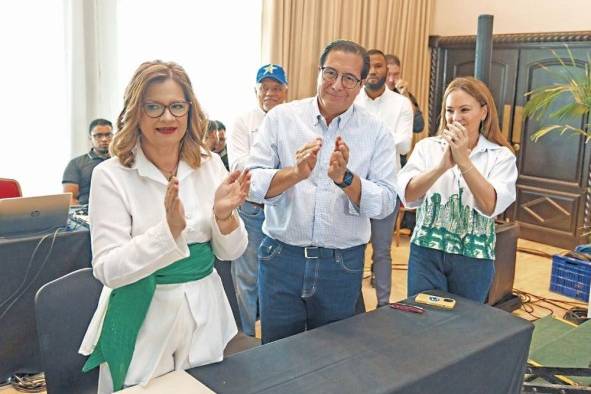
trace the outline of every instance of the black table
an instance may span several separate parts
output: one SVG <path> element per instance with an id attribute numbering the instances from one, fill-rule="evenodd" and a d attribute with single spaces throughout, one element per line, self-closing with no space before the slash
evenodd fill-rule
<path id="1" fill-rule="evenodd" d="M 531 323 L 489 306 L 477 304 L 456 296 L 457 304 L 453 312 L 430 308 L 422 315 L 404 312 L 385 307 L 234 355 L 219 363 L 191 369 L 189 373 L 218 393 L 395 393 L 416 394 L 437 393 L 476 393 L 480 394 L 519 393 L 533 328 Z"/>
<path id="2" fill-rule="evenodd" d="M 39 235 L 4 239 L 0 239 L 0 383 L 16 372 L 37 372 L 42 370 L 41 358 L 39 354 L 35 320 L 34 299 L 37 290 L 46 283 L 75 270 L 91 266 L 91 253 L 89 231 L 83 228 L 74 231 L 57 233 L 51 250 L 51 244 L 54 239 L 53 232 L 49 236 Z M 33 252 L 42 240 L 34 259 L 30 263 Z"/>

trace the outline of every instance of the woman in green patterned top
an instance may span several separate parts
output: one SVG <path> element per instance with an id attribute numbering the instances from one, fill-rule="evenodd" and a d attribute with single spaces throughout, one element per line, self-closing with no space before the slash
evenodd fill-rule
<path id="1" fill-rule="evenodd" d="M 417 223 L 411 239 L 408 278 L 408 296 L 427 290 L 438 289 L 481 302 L 485 301 L 494 276 L 495 227 L 494 218 L 505 210 L 515 199 L 515 184 L 517 177 L 516 158 L 508 142 L 501 132 L 493 97 L 485 84 L 473 78 L 457 78 L 449 84 L 444 94 L 438 135 L 421 141 L 416 145 L 408 162 L 399 174 L 398 189 L 401 199 L 407 208 L 417 208 Z"/>

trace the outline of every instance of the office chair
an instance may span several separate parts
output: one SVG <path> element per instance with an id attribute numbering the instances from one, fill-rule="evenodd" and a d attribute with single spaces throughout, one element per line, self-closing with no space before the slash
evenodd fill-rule
<path id="1" fill-rule="evenodd" d="M 239 330 L 237 335 L 229 342 L 224 352 L 224 357 L 261 345 L 261 340 L 248 336 L 241 331 L 241 322 L 235 289 L 231 273 L 231 262 L 227 261 L 221 261 L 216 259 L 214 266 L 221 279 L 223 287 L 231 307 L 236 324 Z"/>
<path id="2" fill-rule="evenodd" d="M 22 193 L 20 185 L 17 180 L 5 178 L 0 178 L 0 198 L 6 198 L 21 197 Z"/>
<path id="3" fill-rule="evenodd" d="M 86 360 L 86 356 L 78 354 L 78 350 L 96 307 L 102 287 L 101 283 L 93 277 L 92 268 L 85 268 L 70 273 L 46 284 L 38 290 L 35 299 L 35 308 L 38 338 L 42 360 L 44 367 L 48 394 L 63 393 L 96 393 L 98 380 L 98 368 L 86 373 L 82 373 L 82 367 Z"/>

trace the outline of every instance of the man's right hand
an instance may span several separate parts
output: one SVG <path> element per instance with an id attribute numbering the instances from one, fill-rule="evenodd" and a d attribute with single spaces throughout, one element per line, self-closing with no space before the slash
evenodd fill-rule
<path id="1" fill-rule="evenodd" d="M 322 145 L 322 138 L 316 138 L 315 140 L 307 144 L 306 144 L 296 151 L 296 164 L 294 167 L 294 171 L 296 175 L 299 180 L 307 179 L 310 175 L 314 169 L 317 161 L 318 153 Z"/>
<path id="2" fill-rule="evenodd" d="M 396 85 L 395 85 L 400 94 L 404 95 L 404 96 L 408 97 L 409 94 L 408 89 L 408 83 L 405 81 L 401 79 L 400 78 L 397 82 L 396 80 Z"/>

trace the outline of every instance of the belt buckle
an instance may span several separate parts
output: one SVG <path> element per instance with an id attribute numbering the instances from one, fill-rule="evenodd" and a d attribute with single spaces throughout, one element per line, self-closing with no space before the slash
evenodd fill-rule
<path id="1" fill-rule="evenodd" d="M 316 250 L 319 248 L 317 247 L 305 247 L 304 250 L 304 254 L 306 259 L 317 259 L 320 257 L 316 256 L 310 256 L 309 257 L 308 252 L 309 248 L 310 250 L 314 249 Z"/>

